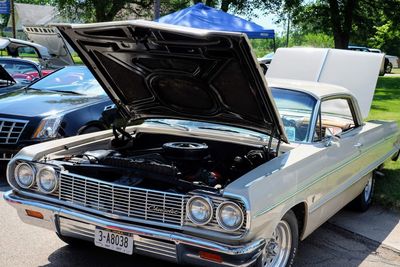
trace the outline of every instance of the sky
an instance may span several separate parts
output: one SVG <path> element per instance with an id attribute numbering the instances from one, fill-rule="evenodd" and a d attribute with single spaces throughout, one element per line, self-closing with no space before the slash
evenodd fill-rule
<path id="1" fill-rule="evenodd" d="M 277 16 L 272 14 L 268 15 L 263 15 L 261 10 L 256 10 L 255 14 L 258 16 L 251 19 L 251 21 L 256 23 L 262 26 L 267 29 L 274 29 L 276 33 L 277 34 L 281 34 L 284 30 L 283 25 L 274 23 L 274 19 L 275 21 L 277 18 Z M 247 18 L 241 15 L 236 15 L 238 16 L 248 20 L 250 18 Z"/>

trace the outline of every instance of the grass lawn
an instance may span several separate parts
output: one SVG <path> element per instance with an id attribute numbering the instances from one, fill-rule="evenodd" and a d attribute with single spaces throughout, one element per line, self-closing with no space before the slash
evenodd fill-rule
<path id="1" fill-rule="evenodd" d="M 368 120 L 370 119 L 395 120 L 400 126 L 400 77 L 380 77 L 376 89 L 374 99 Z M 400 210 L 400 158 L 397 162 L 389 161 L 385 164 L 384 171 L 385 177 L 376 179 L 375 187 L 375 202 L 387 207 L 394 208 Z"/>
<path id="2" fill-rule="evenodd" d="M 391 74 L 400 74 L 400 68 L 396 68 L 392 69 L 392 70 Z"/>

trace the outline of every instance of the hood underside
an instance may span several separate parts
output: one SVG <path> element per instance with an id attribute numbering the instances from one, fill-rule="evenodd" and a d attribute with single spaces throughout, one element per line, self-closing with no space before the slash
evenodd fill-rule
<path id="1" fill-rule="evenodd" d="M 46 26 L 24 26 L 23 30 L 30 40 L 47 48 L 49 53 L 52 57 L 48 60 L 48 64 L 53 67 L 60 67 L 64 66 L 73 65 L 74 63 L 73 59 L 71 55 L 71 50 L 67 44 L 64 41 L 58 32 L 54 27 Z"/>
<path id="2" fill-rule="evenodd" d="M 239 33 L 214 32 L 143 21 L 102 23 L 81 25 L 56 25 L 60 32 L 80 56 L 127 118 L 134 120 L 146 118 L 168 118 L 196 120 L 230 125 L 250 129 L 268 134 L 287 142 L 280 118 L 269 90 L 246 36 Z"/>

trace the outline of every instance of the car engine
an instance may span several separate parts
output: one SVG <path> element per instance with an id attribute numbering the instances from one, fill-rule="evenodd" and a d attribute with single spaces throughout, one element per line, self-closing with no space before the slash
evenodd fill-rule
<path id="1" fill-rule="evenodd" d="M 110 150 L 98 150 L 88 151 L 80 155 L 75 155 L 64 159 L 64 168 L 70 172 L 126 186 L 136 186 L 171 192 L 186 192 L 197 189 L 205 189 L 209 191 L 218 191 L 245 173 L 267 161 L 273 155 L 261 147 L 257 148 L 240 145 L 212 141 L 206 142 L 197 142 L 185 140 L 166 142 L 154 147 L 143 147 L 143 142 L 139 142 L 139 147 L 134 145 L 135 149 L 131 147 L 122 149 Z"/>

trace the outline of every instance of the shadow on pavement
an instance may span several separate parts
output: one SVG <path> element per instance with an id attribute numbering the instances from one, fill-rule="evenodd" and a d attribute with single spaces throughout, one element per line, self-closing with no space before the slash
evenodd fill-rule
<path id="1" fill-rule="evenodd" d="M 318 229 L 312 234 L 300 243 L 295 265 L 296 266 L 347 266 L 351 267 L 362 266 L 400 266 L 400 255 L 384 248 L 380 247 L 379 243 L 373 241 L 347 231 L 329 223 L 326 223 Z"/>
<path id="2" fill-rule="evenodd" d="M 369 240 L 333 225 L 329 223 L 325 223 L 316 231 L 300 244 L 296 260 L 294 266 L 298 267 L 321 266 L 399 266 L 400 260 L 400 254 L 392 252 L 381 247 L 379 243 Z M 83 248 L 79 248 L 66 245 L 54 251 L 48 258 L 49 264 L 43 266 L 72 266 L 76 267 L 83 266 L 140 266 L 155 266 L 172 267 L 178 265 L 138 255 L 130 256 L 98 248 L 92 245 Z"/>
<path id="3" fill-rule="evenodd" d="M 95 247 L 88 242 L 88 246 L 81 248 L 67 245 L 56 250 L 48 257 L 49 264 L 43 266 L 49 267 L 52 266 L 72 266 L 76 267 L 83 266 L 117 266 L 121 267 L 128 266 L 133 267 L 137 266 L 139 267 L 146 266 L 150 267 L 155 266 L 169 267 L 178 266 L 178 265 L 156 259 L 139 255 L 127 255 Z"/>

